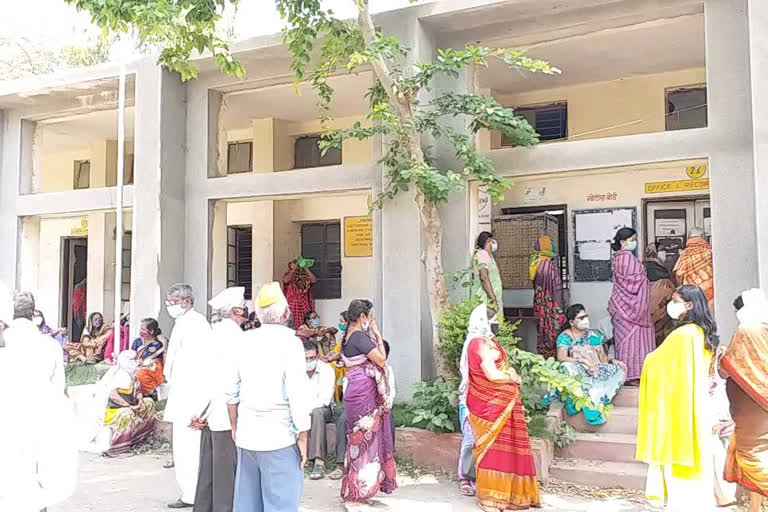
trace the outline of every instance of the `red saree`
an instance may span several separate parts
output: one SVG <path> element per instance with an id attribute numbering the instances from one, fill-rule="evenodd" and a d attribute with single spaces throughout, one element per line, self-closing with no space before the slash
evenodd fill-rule
<path id="1" fill-rule="evenodd" d="M 475 437 L 475 454 L 477 496 L 481 505 L 502 509 L 540 507 L 540 501 L 536 470 L 532 453 L 518 385 L 494 383 L 488 380 L 482 370 L 480 350 L 483 343 L 492 343 L 498 352 L 496 367 L 502 369 L 507 367 L 506 354 L 496 341 L 480 338 L 471 339 L 468 351 L 469 371 L 469 386 L 467 400 L 470 421 Z"/>

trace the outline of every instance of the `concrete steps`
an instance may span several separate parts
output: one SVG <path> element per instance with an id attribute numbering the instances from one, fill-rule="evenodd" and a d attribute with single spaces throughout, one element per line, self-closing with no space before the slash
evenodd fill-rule
<path id="1" fill-rule="evenodd" d="M 615 407 L 631 407 L 637 409 L 639 401 L 639 387 L 632 387 L 624 386 L 614 398 L 613 402 L 612 402 Z"/>
<path id="2" fill-rule="evenodd" d="M 645 486 L 647 468 L 645 464 L 637 462 L 615 462 L 598 460 L 582 459 L 556 458 L 550 468 L 550 476 L 555 479 L 580 485 L 603 488 L 617 488 L 643 490 Z"/>
<path id="3" fill-rule="evenodd" d="M 634 407 L 614 407 L 607 419 L 605 424 L 598 426 L 588 424 L 584 418 L 583 414 L 578 414 L 566 417 L 567 423 L 578 432 L 585 433 L 607 433 L 630 434 L 636 434 L 637 430 L 637 409 Z"/>
<path id="4" fill-rule="evenodd" d="M 632 434 L 600 433 L 577 433 L 574 441 L 564 448 L 558 449 L 555 455 L 559 457 L 616 462 L 635 462 L 635 446 L 636 436 Z"/>

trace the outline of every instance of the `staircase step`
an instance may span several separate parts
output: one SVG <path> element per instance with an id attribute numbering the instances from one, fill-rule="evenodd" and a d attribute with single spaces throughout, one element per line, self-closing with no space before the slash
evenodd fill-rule
<path id="1" fill-rule="evenodd" d="M 585 459 L 566 459 L 556 458 L 550 468 L 550 476 L 558 480 L 576 484 L 602 488 L 617 488 L 641 490 L 645 489 L 645 483 L 647 471 L 647 465 L 639 462 L 615 462 Z"/>
<path id="2" fill-rule="evenodd" d="M 632 407 L 637 409 L 639 401 L 639 387 L 623 386 L 614 399 L 612 403 L 617 407 Z"/>
<path id="3" fill-rule="evenodd" d="M 574 441 L 567 446 L 557 450 L 556 455 L 565 458 L 600 460 L 614 462 L 635 462 L 636 438 L 635 434 L 609 433 L 577 433 Z"/>
<path id="4" fill-rule="evenodd" d="M 567 423 L 578 432 L 585 433 L 608 433 L 631 434 L 636 434 L 637 430 L 637 409 L 634 407 L 623 407 L 615 406 L 609 415 L 605 424 L 598 426 L 588 424 L 581 413 L 567 416 Z"/>

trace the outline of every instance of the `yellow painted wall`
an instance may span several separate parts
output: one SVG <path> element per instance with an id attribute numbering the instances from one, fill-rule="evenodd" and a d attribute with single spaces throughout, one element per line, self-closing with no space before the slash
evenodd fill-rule
<path id="1" fill-rule="evenodd" d="M 227 208 L 227 226 L 235 226 L 252 225 L 252 285 L 254 295 L 258 293 L 259 287 L 273 279 L 273 258 L 274 254 L 273 241 L 273 230 L 274 226 L 273 215 L 274 209 L 272 200 L 260 200 L 262 201 L 228 203 Z"/>
<path id="2" fill-rule="evenodd" d="M 705 69 L 698 68 L 665 73 L 647 75 L 605 82 L 597 82 L 562 88 L 537 91 L 515 95 L 508 95 L 492 92 L 495 98 L 504 106 L 517 107 L 564 101 L 568 102 L 568 128 L 569 140 L 601 138 L 664 131 L 666 106 L 665 89 L 706 83 Z M 500 147 L 501 137 L 497 134 L 481 136 L 481 147 L 495 149 Z"/>
<path id="3" fill-rule="evenodd" d="M 91 175 L 90 182 L 91 188 L 116 185 L 117 146 L 115 141 L 105 139 L 88 144 L 84 144 L 82 148 L 59 152 L 44 152 L 40 158 L 40 192 L 55 192 L 73 190 L 74 170 L 74 160 L 91 160 Z M 126 154 L 134 154 L 133 141 L 126 141 Z"/>

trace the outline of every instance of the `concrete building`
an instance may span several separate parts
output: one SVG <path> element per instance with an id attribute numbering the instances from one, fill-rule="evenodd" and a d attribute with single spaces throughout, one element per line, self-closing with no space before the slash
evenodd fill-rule
<path id="1" fill-rule="evenodd" d="M 729 304 L 745 288 L 768 285 L 768 101 L 759 94 L 759 84 L 768 80 L 768 5 L 755 0 L 579 1 L 564 3 L 547 0 L 446 0 L 377 15 L 376 25 L 411 48 L 414 63 L 432 58 L 437 48 L 479 44 L 522 48 L 564 70 L 561 76 L 521 76 L 499 64 L 440 83 L 439 91 L 467 91 L 476 87 L 527 116 L 546 140 L 534 149 L 508 147 L 498 133 L 481 133 L 476 143 L 515 184 L 502 203 L 490 206 L 475 183 L 440 208 L 445 229 L 444 260 L 448 272 L 467 267 L 477 233 L 487 227 L 504 234 L 500 256 L 505 274 L 505 302 L 513 319 L 530 317 L 531 285 L 518 276 L 531 248 L 522 221 L 541 224 L 558 238 L 571 301 L 585 303 L 595 318 L 603 318 L 610 289 L 604 233 L 618 223 L 633 223 L 640 235 L 640 246 L 656 240 L 674 251 L 694 224 L 708 227 L 714 249 L 718 321 L 726 339 L 735 322 Z M 432 373 L 430 327 L 417 207 L 407 193 L 367 217 L 369 200 L 382 188 L 381 140 L 346 142 L 341 151 L 321 157 L 316 149 L 315 97 L 306 85 L 293 92 L 289 53 L 277 35 L 239 42 L 234 49 L 248 71 L 244 81 L 220 74 L 211 59 L 199 58 L 200 78 L 186 83 L 146 59 L 129 65 L 127 123 L 123 289 L 119 293 L 135 329 L 138 319 L 155 315 L 167 327 L 163 293 L 173 282 L 187 281 L 196 288 L 200 305 L 231 282 L 251 287 L 280 278 L 290 260 L 300 254 L 318 259 L 318 313 L 331 326 L 351 298 L 372 297 L 386 337 L 393 343 L 392 363 L 401 388 Z M 117 68 L 104 66 L 0 85 L 0 237 L 4 242 L 0 267 L 1 286 L 33 290 L 50 325 L 73 327 L 73 291 L 87 281 L 87 311 L 102 311 L 110 321 L 118 293 L 114 288 Z M 364 119 L 371 72 L 332 78 L 337 97 L 332 107 L 339 127 Z M 449 147 L 437 144 L 433 154 L 443 165 L 451 165 Z M 529 320 L 521 332 L 532 343 Z"/>

